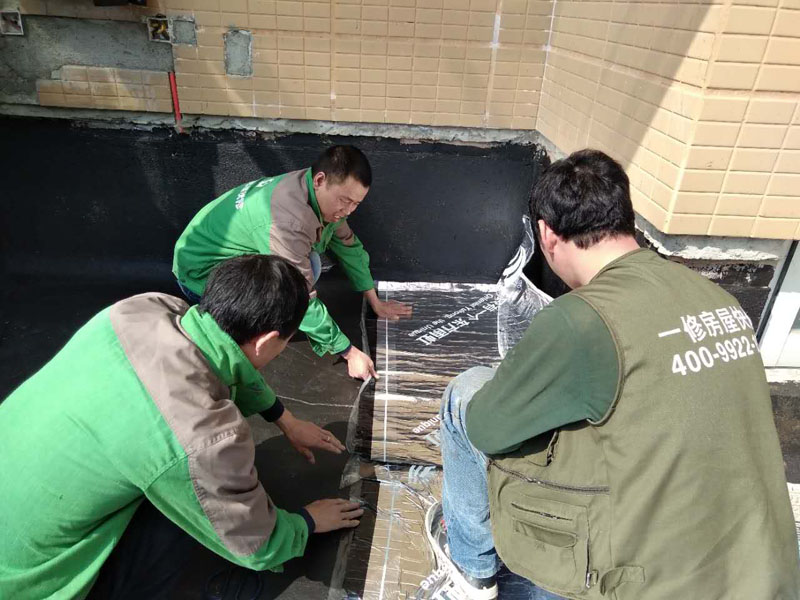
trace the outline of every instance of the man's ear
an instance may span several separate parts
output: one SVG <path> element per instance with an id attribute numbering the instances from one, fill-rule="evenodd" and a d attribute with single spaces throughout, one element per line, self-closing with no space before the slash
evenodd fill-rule
<path id="1" fill-rule="evenodd" d="M 260 356 L 263 355 L 280 335 L 278 331 L 273 331 L 259 335 L 253 341 L 256 356 Z"/>
<path id="2" fill-rule="evenodd" d="M 558 241 L 558 236 L 541 218 L 537 223 L 540 244 L 542 248 L 543 252 L 551 256 L 553 255 L 554 248 Z"/>
<path id="3" fill-rule="evenodd" d="M 315 188 L 319 188 L 325 183 L 326 179 L 326 174 L 320 170 L 317 174 L 313 176 L 312 180 Z"/>

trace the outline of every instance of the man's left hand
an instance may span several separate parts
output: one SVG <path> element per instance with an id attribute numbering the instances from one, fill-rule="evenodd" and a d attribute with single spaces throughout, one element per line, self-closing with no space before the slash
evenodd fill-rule
<path id="1" fill-rule="evenodd" d="M 384 318 L 390 320 L 398 320 L 402 318 L 409 318 L 412 314 L 412 306 L 393 300 L 386 301 L 376 300 L 374 304 L 371 305 L 373 310 L 379 318 Z"/>
<path id="2" fill-rule="evenodd" d="M 284 414 L 275 422 L 286 436 L 292 446 L 312 464 L 315 464 L 315 458 L 312 449 L 324 450 L 338 455 L 345 450 L 345 446 L 330 432 L 313 423 L 295 418 L 288 410 L 284 410 Z"/>
<path id="3" fill-rule="evenodd" d="M 377 292 L 374 288 L 364 292 L 364 295 L 370 306 L 379 318 L 394 320 L 411 317 L 412 313 L 412 307 L 394 300 L 380 301 Z"/>

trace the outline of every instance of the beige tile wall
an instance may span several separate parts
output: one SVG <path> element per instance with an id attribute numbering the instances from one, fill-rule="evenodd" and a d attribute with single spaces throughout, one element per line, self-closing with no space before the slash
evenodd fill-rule
<path id="1" fill-rule="evenodd" d="M 669 233 L 800 239 L 800 2 L 772 0 L 692 3 L 594 2 L 558 0 L 536 127 L 565 152 L 587 146 L 599 147 L 622 161 L 628 169 L 637 211 L 660 229 Z"/>
<path id="2" fill-rule="evenodd" d="M 78 17 L 142 20 L 146 14 L 191 15 L 197 21 L 197 47 L 173 46 L 182 110 L 189 114 L 525 129 L 538 129 L 565 153 L 586 146 L 599 147 L 622 161 L 629 172 L 636 209 L 659 229 L 670 233 L 800 238 L 800 0 L 611 1 L 575 0 L 159 0 L 150 0 L 150 7 L 96 8 L 90 0 L 21 0 L 22 12 Z M 140 88 L 136 76 L 155 78 L 153 73 L 91 70 L 102 80 L 73 80 L 67 67 L 60 80 L 39 81 L 41 104 L 170 112 L 169 91 L 165 81 Z M 232 27 L 253 32 L 253 78 L 225 76 L 222 35 Z"/>
<path id="3" fill-rule="evenodd" d="M 166 72 L 71 65 L 66 65 L 60 69 L 58 78 L 37 81 L 40 105 L 45 106 L 92 108 L 136 111 L 169 112 L 173 110 L 168 76 Z"/>
<path id="4" fill-rule="evenodd" d="M 174 46 L 175 66 L 183 112 L 195 114 L 495 128 L 535 129 L 552 0 L 157 0 L 145 12 L 135 7 L 97 9 L 89 1 L 69 2 L 41 1 L 22 3 L 25 11 L 97 18 L 101 14 L 135 20 L 159 10 L 171 15 L 193 15 L 198 27 L 198 47 Z M 227 77 L 223 60 L 223 34 L 231 28 L 247 29 L 253 33 L 253 78 Z"/>
<path id="5" fill-rule="evenodd" d="M 197 48 L 176 48 L 176 68 L 181 95 L 188 113 L 433 125 L 534 129 L 545 54 L 541 47 L 548 23 L 549 1 L 505 1 L 481 0 L 337 0 L 332 2 L 280 1 L 224 2 L 185 0 L 176 8 L 195 7 L 194 14 L 201 28 Z M 225 77 L 222 59 L 222 34 L 231 26 L 247 28 L 254 34 L 254 76 L 251 80 Z"/>

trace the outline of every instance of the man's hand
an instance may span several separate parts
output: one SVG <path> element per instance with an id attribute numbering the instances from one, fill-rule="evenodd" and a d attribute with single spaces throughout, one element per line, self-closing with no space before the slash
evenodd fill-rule
<path id="1" fill-rule="evenodd" d="M 384 318 L 390 320 L 397 320 L 401 318 L 407 318 L 412 316 L 412 307 L 394 300 L 382 301 L 378 298 L 376 290 L 374 289 L 363 292 L 372 309 L 379 318 Z"/>
<path id="2" fill-rule="evenodd" d="M 391 320 L 398 320 L 402 318 L 409 318 L 412 314 L 412 307 L 394 300 L 386 301 L 386 302 L 377 299 L 376 304 L 372 305 L 373 310 L 379 318 L 383 318 Z"/>
<path id="3" fill-rule="evenodd" d="M 378 375 L 374 367 L 374 364 L 370 357 L 354 346 L 351 346 L 347 353 L 342 355 L 344 359 L 348 362 L 348 374 L 352 377 L 364 380 L 371 376 L 377 379 Z"/>
<path id="4" fill-rule="evenodd" d="M 305 507 L 306 511 L 310 514 L 315 524 L 314 533 L 322 533 L 336 530 L 344 528 L 351 528 L 356 527 L 359 523 L 359 518 L 363 515 L 364 511 L 358 503 L 343 499 L 324 499 L 315 501 Z"/>
<path id="5" fill-rule="evenodd" d="M 306 457 L 311 464 L 315 464 L 315 459 L 312 449 L 321 449 L 339 455 L 346 447 L 330 432 L 310 422 L 298 419 L 285 409 L 283 415 L 275 422 L 286 436 L 292 446 L 301 454 Z"/>

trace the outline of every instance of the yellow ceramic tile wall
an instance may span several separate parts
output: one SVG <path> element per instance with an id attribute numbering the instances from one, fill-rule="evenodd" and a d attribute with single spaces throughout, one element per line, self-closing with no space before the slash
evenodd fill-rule
<path id="1" fill-rule="evenodd" d="M 174 46 L 175 66 L 182 109 L 186 114 L 198 114 L 495 128 L 535 129 L 552 4 L 550 0 L 339 0 L 324 2 L 305 0 L 151 0 L 149 7 L 94 7 L 92 0 L 22 0 L 23 13 L 74 17 L 140 20 L 149 14 L 192 15 L 198 25 L 198 47 Z M 222 36 L 231 28 L 243 28 L 253 32 L 253 78 L 225 76 Z M 62 101 L 55 87 L 42 82 L 42 102 Z M 110 99 L 110 86 L 93 95 Z M 102 99 L 92 101 L 92 106 L 119 104 Z"/>
<path id="2" fill-rule="evenodd" d="M 559 0 L 556 5 L 536 128 L 566 152 L 587 146 L 599 147 L 622 161 L 628 169 L 637 210 L 658 228 L 669 233 L 786 238 L 797 237 L 800 217 L 800 159 L 792 153 L 800 148 L 800 6 L 777 0 L 686 2 L 592 2 Z"/>
<path id="3" fill-rule="evenodd" d="M 59 70 L 60 78 L 37 81 L 37 88 L 41 106 L 107 109 L 159 112 L 167 113 L 172 112 L 172 102 L 167 73 L 154 71 L 66 65 Z"/>
<path id="4" fill-rule="evenodd" d="M 20 0 L 22 12 L 73 17 L 142 20 L 147 14 L 192 15 L 197 23 L 197 47 L 173 46 L 181 104 L 185 113 L 194 114 L 494 128 L 537 129 L 564 152 L 593 145 L 623 161 L 629 173 L 636 209 L 659 229 L 672 233 L 788 238 L 800 235 L 800 4 L 795 0 L 673 0 L 659 3 L 637 0 L 151 0 L 147 9 L 130 6 L 99 8 L 90 0 Z M 139 83 L 145 72 L 93 69 L 85 72 L 65 67 L 60 80 L 39 81 L 40 101 L 46 105 L 169 111 L 169 86 Z M 223 34 L 231 28 L 245 28 L 253 33 L 253 77 L 227 77 L 223 60 Z"/>

